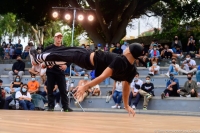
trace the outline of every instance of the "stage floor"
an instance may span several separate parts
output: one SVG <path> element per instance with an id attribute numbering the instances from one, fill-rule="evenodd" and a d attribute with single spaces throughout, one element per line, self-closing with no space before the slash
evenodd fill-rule
<path id="1" fill-rule="evenodd" d="M 136 114 L 134 118 L 127 115 L 129 114 L 100 113 L 96 113 L 86 112 L 88 113 L 80 112 L 72 112 L 68 113 L 62 112 L 57 112 L 35 111 L 28 111 L 0 110 L 0 133 L 179 133 L 174 131 L 183 131 L 181 133 L 194 133 L 191 131 L 195 131 L 195 133 L 200 133 L 200 129 L 199 125 L 200 119 L 199 117 L 179 116 L 168 116 L 150 115 L 146 115 Z"/>

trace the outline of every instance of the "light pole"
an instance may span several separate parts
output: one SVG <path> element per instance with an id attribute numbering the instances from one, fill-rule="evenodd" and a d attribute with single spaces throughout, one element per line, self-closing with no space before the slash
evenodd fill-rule
<path id="1" fill-rule="evenodd" d="M 73 18 L 72 27 L 72 31 L 71 35 L 72 33 L 71 43 L 71 47 L 75 46 L 74 45 L 74 31 L 75 27 L 76 15 L 77 10 L 86 11 L 94 11 L 97 9 L 85 9 L 81 8 L 67 7 L 52 7 L 53 9 L 60 10 L 73 10 Z M 55 18 L 58 18 L 59 15 L 58 12 L 54 11 L 56 12 L 53 12 L 52 16 Z M 94 16 L 90 15 L 89 14 L 88 19 L 89 21 L 93 21 L 94 20 Z M 66 14 L 65 17 L 66 20 L 70 20 L 71 16 L 68 14 Z M 83 15 L 79 15 L 78 18 L 81 22 L 84 18 L 84 17 Z M 71 64 L 70 66 L 70 78 L 71 76 Z"/>

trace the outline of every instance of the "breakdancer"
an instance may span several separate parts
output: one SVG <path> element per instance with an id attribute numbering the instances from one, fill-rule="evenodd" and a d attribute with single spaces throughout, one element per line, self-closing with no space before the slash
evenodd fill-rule
<path id="1" fill-rule="evenodd" d="M 123 81 L 123 100 L 124 106 L 127 111 L 134 116 L 135 112 L 128 104 L 129 95 L 130 91 L 130 84 L 135 76 L 137 72 L 134 62 L 138 57 L 142 55 L 143 48 L 140 44 L 136 43 L 134 43 L 129 45 L 126 49 L 122 56 L 120 55 L 112 53 L 100 51 L 92 52 L 87 50 L 83 48 L 74 47 L 62 48 L 51 51 L 48 51 L 41 54 L 36 54 L 38 53 L 34 50 L 30 50 L 31 63 L 34 65 L 45 63 L 46 66 L 58 65 L 62 65 L 68 63 L 74 63 L 79 66 L 88 70 L 95 70 L 95 76 L 98 77 L 83 86 L 77 86 L 75 96 L 78 98 L 83 96 L 84 92 L 95 85 L 100 83 L 109 77 L 117 81 Z"/>

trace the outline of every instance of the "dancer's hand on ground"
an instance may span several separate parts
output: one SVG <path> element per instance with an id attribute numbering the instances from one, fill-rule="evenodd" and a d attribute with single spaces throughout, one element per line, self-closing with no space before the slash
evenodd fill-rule
<path id="1" fill-rule="evenodd" d="M 83 95 L 85 91 L 84 87 L 82 86 L 78 86 L 74 89 L 76 90 L 75 95 L 76 98 L 79 99 L 82 97 L 83 97 Z"/>
<path id="2" fill-rule="evenodd" d="M 125 108 L 128 112 L 130 117 L 131 113 L 132 114 L 134 118 L 135 112 L 130 106 L 125 107 Z"/>

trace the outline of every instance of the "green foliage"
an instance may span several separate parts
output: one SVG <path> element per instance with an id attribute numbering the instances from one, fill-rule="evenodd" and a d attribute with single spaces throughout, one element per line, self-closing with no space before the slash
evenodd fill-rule
<path id="1" fill-rule="evenodd" d="M 15 15 L 12 13 L 8 13 L 4 15 L 1 15 L 0 18 L 0 28 L 1 26 L 0 31 L 0 35 L 3 36 L 1 35 L 5 36 L 7 35 L 12 36 L 12 33 L 17 29 L 16 22 L 16 15 Z"/>

